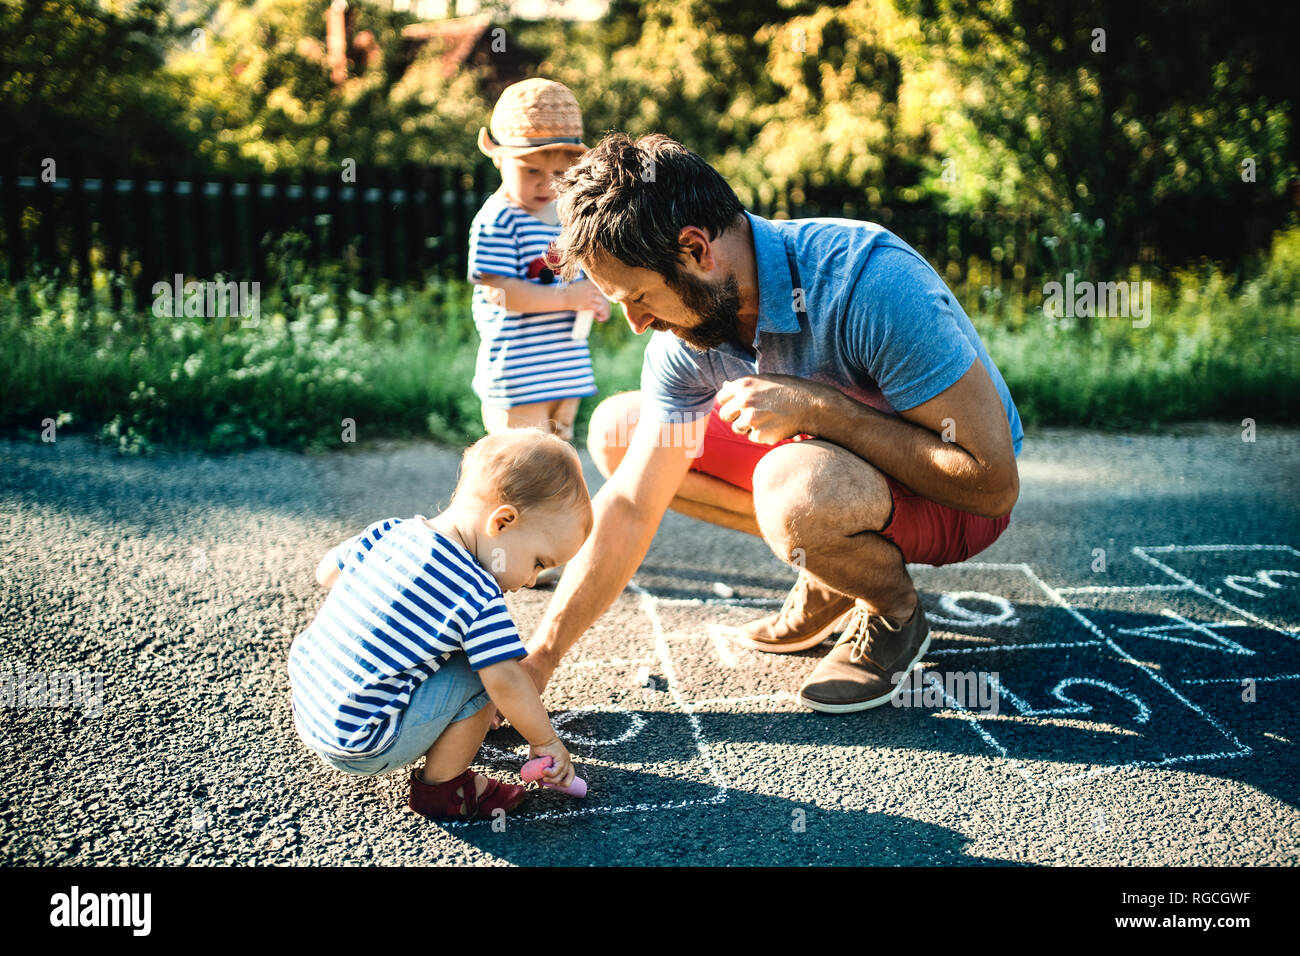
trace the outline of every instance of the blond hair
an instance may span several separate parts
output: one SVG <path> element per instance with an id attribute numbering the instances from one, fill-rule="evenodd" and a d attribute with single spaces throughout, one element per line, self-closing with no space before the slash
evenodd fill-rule
<path id="1" fill-rule="evenodd" d="M 491 504 L 510 504 L 521 512 L 533 507 L 590 506 L 589 495 L 582 472 L 580 459 L 571 445 L 556 436 L 531 427 L 509 428 L 490 434 L 471 445 L 463 455 L 453 501 L 464 493 Z"/>

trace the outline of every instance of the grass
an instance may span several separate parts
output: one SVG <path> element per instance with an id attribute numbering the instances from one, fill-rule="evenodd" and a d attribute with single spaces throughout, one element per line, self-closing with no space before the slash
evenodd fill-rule
<path id="1" fill-rule="evenodd" d="M 318 450 L 378 438 L 427 436 L 459 446 L 483 434 L 477 400 L 470 389 L 477 345 L 466 284 L 432 280 L 419 289 L 388 289 L 369 296 L 341 290 L 336 277 L 298 273 L 264 294 L 260 322 L 252 329 L 232 320 L 156 318 L 147 307 L 116 313 L 107 306 L 110 276 L 97 274 L 92 295 L 80 302 L 74 290 L 39 280 L 0 288 L 0 432 L 39 440 L 52 421 L 60 431 L 86 431 L 130 453 L 165 446 L 224 452 L 262 446 Z M 1300 422 L 1300 227 L 1279 234 L 1270 257 L 1251 280 L 1234 285 L 1211 266 L 1177 273 L 1154 289 L 1150 327 L 1138 329 L 1128 319 L 1052 320 L 1034 297 L 1009 302 L 967 287 L 968 310 L 1005 378 L 1026 425 L 1070 425 L 1133 430 L 1198 419 Z M 617 318 L 592 332 L 593 363 L 602 396 L 637 387 L 645 338 L 633 337 Z M 578 420 L 581 432 L 598 397 L 585 400 Z"/>
<path id="2" fill-rule="evenodd" d="M 80 303 L 74 290 L 36 281 L 21 289 L 0 286 L 0 360 L 7 371 L 0 385 L 0 431 L 38 439 L 50 420 L 61 430 L 90 432 L 128 452 L 145 452 L 158 445 L 223 452 L 262 446 L 320 449 L 378 438 L 426 436 L 461 445 L 483 435 L 478 401 L 470 389 L 477 347 L 466 284 L 433 281 L 419 290 L 391 289 L 367 297 L 299 283 L 287 297 L 274 290 L 264 299 L 257 327 L 245 328 L 239 319 L 157 318 L 142 309 L 118 315 L 108 308 L 106 287 Z M 599 327 L 593 335 L 595 373 L 606 392 L 638 387 L 642 340 Z M 581 418 L 584 424 L 597 399 L 585 400 Z M 106 286 L 109 277 L 96 276 L 97 285 Z"/>

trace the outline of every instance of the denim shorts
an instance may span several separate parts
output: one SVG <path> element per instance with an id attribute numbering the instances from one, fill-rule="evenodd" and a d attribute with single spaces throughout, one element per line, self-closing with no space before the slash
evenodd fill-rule
<path id="1" fill-rule="evenodd" d="M 451 724 L 471 717 L 491 702 L 480 679 L 470 666 L 465 653 L 453 653 L 432 676 L 424 680 L 414 692 L 407 707 L 398 718 L 398 732 L 385 749 L 377 754 L 353 759 L 321 754 L 326 762 L 337 769 L 353 774 L 372 775 L 394 771 L 411 764 L 427 751 Z"/>

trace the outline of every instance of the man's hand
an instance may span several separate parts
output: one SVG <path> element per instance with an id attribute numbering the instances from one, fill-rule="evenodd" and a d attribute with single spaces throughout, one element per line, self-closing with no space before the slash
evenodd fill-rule
<path id="1" fill-rule="evenodd" d="M 812 433 L 810 425 L 818 408 L 829 398 L 828 393 L 841 394 L 830 386 L 789 375 L 765 374 L 744 377 L 726 382 L 718 393 L 719 417 L 730 424 L 737 433 L 746 435 L 753 442 L 771 445 L 799 434 Z"/>

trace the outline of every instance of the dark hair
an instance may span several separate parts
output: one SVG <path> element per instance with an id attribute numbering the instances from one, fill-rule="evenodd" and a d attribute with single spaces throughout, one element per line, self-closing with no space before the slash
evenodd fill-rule
<path id="1" fill-rule="evenodd" d="M 582 261 L 590 262 L 597 253 L 609 254 L 629 266 L 650 269 L 670 279 L 677 275 L 680 231 L 687 226 L 701 227 L 714 239 L 737 220 L 744 208 L 724 178 L 700 157 L 666 135 L 652 134 L 633 140 L 621 133 L 610 133 L 556 180 L 557 211 L 563 227 L 550 256 L 553 269 L 569 282 L 574 278 Z"/>

